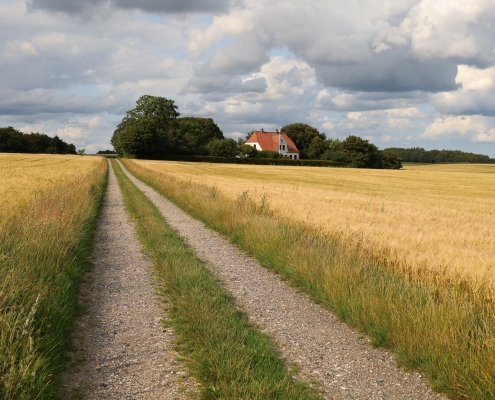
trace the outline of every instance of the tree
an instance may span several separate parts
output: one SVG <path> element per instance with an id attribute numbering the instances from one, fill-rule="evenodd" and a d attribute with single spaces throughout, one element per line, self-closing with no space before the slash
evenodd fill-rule
<path id="1" fill-rule="evenodd" d="M 51 144 L 52 138 L 45 134 L 35 133 L 29 134 L 24 134 L 24 138 L 25 148 L 26 152 L 31 153 L 46 153 Z"/>
<path id="2" fill-rule="evenodd" d="M 321 157 L 323 159 L 339 162 L 345 165 L 358 168 L 398 169 L 402 168 L 401 159 L 394 153 L 381 151 L 373 144 L 368 141 L 356 136 L 350 136 L 343 141 L 335 140 L 330 139 L 326 141 L 327 149 Z"/>
<path id="3" fill-rule="evenodd" d="M 186 118 L 179 118 L 176 129 L 173 134 L 171 139 L 175 148 L 179 154 L 202 155 L 207 155 L 208 153 L 207 144 L 213 140 L 220 140 L 224 139 L 223 133 L 211 118 L 184 117 Z"/>
<path id="4" fill-rule="evenodd" d="M 23 143 L 23 136 L 22 132 L 18 131 L 12 127 L 8 127 L 4 128 L 0 128 L 0 152 L 20 153 L 24 152 Z"/>
<path id="5" fill-rule="evenodd" d="M 258 151 L 255 147 L 245 144 L 240 144 L 238 148 L 238 153 L 239 151 L 240 156 L 245 158 L 247 157 L 251 158 L 255 158 L 257 155 Z M 239 139 L 238 142 L 239 144 Z"/>
<path id="6" fill-rule="evenodd" d="M 174 145 L 171 139 L 173 132 L 177 125 L 176 119 L 180 116 L 173 101 L 163 97 L 144 95 L 139 98 L 134 109 L 128 111 L 122 121 L 117 127 L 111 140 L 112 144 L 119 155 L 130 155 L 140 157 L 157 155 L 175 152 Z"/>
<path id="7" fill-rule="evenodd" d="M 282 132 L 285 132 L 288 136 L 294 143 L 300 152 L 300 158 L 311 158 L 309 155 L 309 149 L 311 144 L 315 137 L 318 137 L 324 141 L 326 139 L 326 135 L 320 132 L 315 128 L 307 124 L 301 123 L 292 123 L 281 128 Z M 321 154 L 317 155 L 320 156 Z"/>
<path id="8" fill-rule="evenodd" d="M 326 142 L 327 149 L 326 150 L 321 157 L 321 159 L 339 162 L 346 163 L 346 155 L 342 148 L 342 142 L 338 139 L 328 139 Z"/>
<path id="9" fill-rule="evenodd" d="M 221 140 L 216 139 L 208 143 L 207 147 L 211 156 L 224 157 L 232 158 L 236 156 L 238 150 L 236 140 L 229 138 Z"/>
<path id="10" fill-rule="evenodd" d="M 319 159 L 324 153 L 327 150 L 328 146 L 327 141 L 322 139 L 320 136 L 315 136 L 312 140 L 308 148 L 307 154 L 308 158 L 313 159 Z"/>
<path id="11" fill-rule="evenodd" d="M 342 141 L 341 148 L 346 157 L 346 161 L 353 167 L 362 168 L 380 168 L 381 160 L 381 155 L 377 147 L 373 144 L 369 143 L 369 140 L 365 140 L 357 136 L 351 135 Z"/>
<path id="12" fill-rule="evenodd" d="M 12 127 L 8 127 L 6 128 L 0 128 L 0 152 L 34 153 L 72 154 L 76 154 L 76 149 L 73 144 L 69 144 L 62 140 L 57 136 L 52 138 L 45 134 L 35 133 L 28 134 L 18 131 Z"/>
<path id="13" fill-rule="evenodd" d="M 381 153 L 382 157 L 382 168 L 387 169 L 401 169 L 402 165 L 401 158 L 395 154 L 387 153 L 386 153 L 382 151 Z"/>

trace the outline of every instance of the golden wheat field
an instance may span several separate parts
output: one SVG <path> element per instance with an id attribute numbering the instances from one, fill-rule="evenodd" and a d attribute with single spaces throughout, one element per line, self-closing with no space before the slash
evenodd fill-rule
<path id="1" fill-rule="evenodd" d="M 11 213 L 29 203 L 35 193 L 40 193 L 73 177 L 88 173 L 92 170 L 97 168 L 101 161 L 101 157 L 86 157 L 67 155 L 21 154 L 0 153 L 0 221 Z"/>
<path id="2" fill-rule="evenodd" d="M 212 186 L 234 199 L 247 190 L 251 197 L 260 201 L 266 196 L 271 209 L 290 219 L 301 221 L 338 235 L 345 241 L 356 244 L 380 257 L 384 256 L 400 268 L 409 271 L 438 271 L 440 277 L 467 279 L 473 284 L 487 282 L 495 277 L 495 165 L 406 165 L 403 170 L 378 170 L 214 164 L 132 160 L 137 164 L 151 170 L 168 173 L 178 178 Z"/>

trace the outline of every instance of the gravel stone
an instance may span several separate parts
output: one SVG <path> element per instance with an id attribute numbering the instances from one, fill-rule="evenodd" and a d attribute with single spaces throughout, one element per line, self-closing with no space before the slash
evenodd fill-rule
<path id="1" fill-rule="evenodd" d="M 193 397 L 197 389 L 196 384 L 183 365 L 177 361 L 178 355 L 174 350 L 175 334 L 172 328 L 163 328 L 161 318 L 167 318 L 166 312 L 161 308 L 152 274 L 151 263 L 141 253 L 142 247 L 135 234 L 134 227 L 125 210 L 121 192 L 110 163 L 109 180 L 101 216 L 99 220 L 93 257 L 94 267 L 86 276 L 81 289 L 80 302 L 87 307 L 88 312 L 76 321 L 76 327 L 73 337 L 73 351 L 68 354 L 72 360 L 71 366 L 63 373 L 64 385 L 61 398 L 109 399 L 184 399 Z"/>
<path id="2" fill-rule="evenodd" d="M 444 395 L 432 391 L 419 373 L 408 373 L 397 366 L 392 355 L 387 350 L 372 347 L 367 339 L 338 320 L 336 316 L 313 302 L 304 294 L 280 280 L 277 275 L 262 267 L 253 259 L 201 223 L 188 215 L 144 183 L 136 179 L 120 164 L 126 174 L 140 190 L 144 192 L 162 212 L 169 224 L 177 230 L 196 253 L 222 281 L 222 285 L 233 295 L 237 303 L 263 331 L 274 338 L 283 357 L 290 363 L 296 363 L 299 369 L 295 377 L 302 379 L 320 390 L 325 399 L 397 399 L 406 400 L 429 399 L 447 399 Z"/>

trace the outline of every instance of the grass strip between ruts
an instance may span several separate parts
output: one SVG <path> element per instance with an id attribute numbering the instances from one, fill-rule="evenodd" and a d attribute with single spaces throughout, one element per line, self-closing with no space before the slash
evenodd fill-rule
<path id="1" fill-rule="evenodd" d="M 192 373 L 202 385 L 201 397 L 205 399 L 310 399 L 319 398 L 316 393 L 305 384 L 293 379 L 274 349 L 273 340 L 249 323 L 246 315 L 237 309 L 231 297 L 218 285 L 218 281 L 187 246 L 181 237 L 169 225 L 156 207 L 124 174 L 116 162 L 112 160 L 116 175 L 123 194 L 125 204 L 127 209 L 136 222 L 137 233 L 150 255 L 156 268 L 160 286 L 171 305 L 168 310 L 171 323 L 178 335 L 178 347 Z"/>

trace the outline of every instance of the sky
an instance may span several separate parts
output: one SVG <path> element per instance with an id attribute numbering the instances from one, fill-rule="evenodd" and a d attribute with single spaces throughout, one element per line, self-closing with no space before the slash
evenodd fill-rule
<path id="1" fill-rule="evenodd" d="M 301 122 L 316 127 L 329 138 L 343 139 L 355 134 L 381 147 L 416 147 L 470 151 L 495 157 L 495 2 L 491 0 L 279 0 L 70 0 L 0 0 L 0 126 L 11 126 L 25 132 L 40 132 L 55 135 L 89 153 L 111 148 L 110 140 L 116 126 L 143 94 L 162 96 L 175 101 L 182 116 L 212 117 L 226 137 L 243 138 L 254 129 L 274 130 L 289 123 Z"/>

